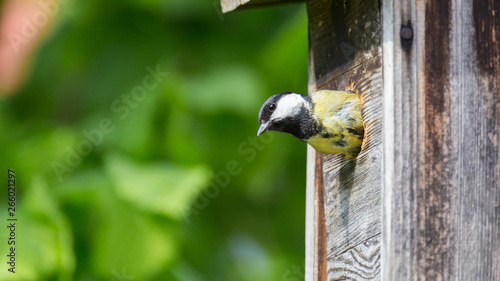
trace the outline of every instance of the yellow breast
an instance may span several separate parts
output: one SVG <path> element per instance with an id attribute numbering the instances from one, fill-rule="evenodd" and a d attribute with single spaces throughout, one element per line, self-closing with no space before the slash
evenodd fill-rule
<path id="1" fill-rule="evenodd" d="M 361 113 L 361 106 L 359 98 L 356 94 L 350 92 L 322 90 L 311 94 L 311 99 L 314 105 L 314 116 L 321 125 L 322 130 L 320 134 L 315 135 L 306 141 L 319 152 L 326 154 L 342 153 L 350 157 L 356 157 L 360 150 L 363 138 L 364 130 Z"/>

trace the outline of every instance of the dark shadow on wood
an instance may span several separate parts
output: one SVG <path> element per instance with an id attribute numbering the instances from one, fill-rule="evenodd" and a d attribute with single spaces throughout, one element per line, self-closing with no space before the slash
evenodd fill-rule
<path id="1" fill-rule="evenodd" d="M 352 189 L 354 182 L 354 175 L 357 161 L 354 159 L 346 159 L 339 170 L 339 181 L 340 185 L 339 188 L 340 198 L 340 202 L 339 206 L 341 210 L 341 215 L 343 223 L 347 230 L 349 229 L 349 218 L 350 198 Z M 349 237 L 350 235 L 349 230 L 345 232 L 346 241 L 349 241 Z"/>

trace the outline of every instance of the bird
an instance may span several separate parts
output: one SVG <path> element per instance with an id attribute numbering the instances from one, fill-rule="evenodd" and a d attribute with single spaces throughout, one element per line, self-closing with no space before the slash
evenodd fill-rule
<path id="1" fill-rule="evenodd" d="M 305 95 L 293 92 L 285 92 L 274 95 L 268 98 L 261 107 L 258 119 L 260 126 L 256 135 L 259 136 L 268 131 L 284 132 L 290 134 L 312 146 L 317 151 L 324 154 L 343 154 L 348 158 L 356 158 L 361 150 L 364 134 L 364 128 L 361 110 L 361 102 L 357 92 L 347 91 L 319 90 L 309 95 Z"/>

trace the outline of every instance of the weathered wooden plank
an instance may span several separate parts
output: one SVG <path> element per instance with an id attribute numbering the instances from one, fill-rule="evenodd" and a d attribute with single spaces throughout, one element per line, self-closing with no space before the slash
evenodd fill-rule
<path id="1" fill-rule="evenodd" d="M 380 12 L 379 0 L 353 0 L 349 1 L 339 0 L 316 0 L 307 2 L 307 6 L 309 21 L 309 26 L 310 48 L 314 50 L 314 71 L 318 85 L 320 86 L 348 71 L 380 53 L 381 35 Z"/>
<path id="2" fill-rule="evenodd" d="M 353 259 L 352 254 L 357 252 L 366 240 L 380 236 L 381 218 L 380 214 L 381 126 L 381 107 L 382 79 L 380 7 L 378 1 L 307 1 L 309 20 L 310 54 L 310 69 L 313 73 L 310 79 L 315 85 L 314 89 L 343 89 L 353 81 L 362 93 L 363 117 L 365 124 L 365 138 L 362 151 L 356 160 L 346 160 L 341 156 L 323 155 L 324 186 L 316 186 L 316 189 L 324 188 L 324 202 L 326 237 L 327 277 L 320 278 L 326 272 L 316 263 L 318 273 L 313 280 L 374 280 L 379 280 L 379 262 L 372 264 L 373 268 L 367 271 L 360 259 Z M 368 256 L 378 256 L 379 247 L 373 247 L 374 252 Z M 321 254 L 317 250 L 316 259 Z M 316 240 L 320 236 L 316 233 Z"/>
<path id="3" fill-rule="evenodd" d="M 323 156 L 319 153 L 315 153 L 315 184 L 316 188 L 315 197 L 315 212 L 317 215 L 317 230 L 315 239 L 316 255 L 317 253 L 315 266 L 317 269 L 316 280 L 327 280 L 327 258 L 328 254 L 327 239 L 327 231 L 325 221 L 325 195 L 323 169 Z"/>
<path id="4" fill-rule="evenodd" d="M 381 107 L 382 82 L 381 55 L 371 59 L 327 84 L 323 87 L 329 89 L 343 89 L 352 80 L 357 81 L 357 87 L 362 94 L 363 118 L 365 126 L 365 136 L 361 152 L 355 161 L 347 160 L 342 155 L 324 155 L 325 199 L 325 208 L 327 231 L 328 255 L 329 260 L 370 238 L 380 234 L 381 220 L 380 202 L 381 168 Z"/>
<path id="5" fill-rule="evenodd" d="M 306 272 L 305 281 L 318 281 L 327 280 L 327 249 L 325 217 L 325 205 L 324 201 L 325 197 L 323 170 L 323 156 L 308 145 L 308 166 L 307 175 L 308 179 L 307 186 L 307 205 L 310 206 L 307 210 L 306 218 L 314 221 L 308 225 L 314 224 L 313 235 L 306 236 L 306 265 Z M 317 90 L 314 72 L 314 65 L 312 59 L 314 50 L 309 49 L 309 71 L 308 92 L 312 93 Z"/>
<path id="6" fill-rule="evenodd" d="M 317 225 L 318 221 L 316 217 L 315 205 L 316 183 L 315 177 L 316 161 L 316 152 L 312 147 L 308 145 L 307 152 L 307 169 L 306 192 L 306 233 L 305 238 L 306 242 L 305 253 L 305 281 L 311 281 L 316 280 L 315 277 L 317 274 L 317 266 L 315 266 L 316 262 L 317 251 L 315 241 Z"/>
<path id="7" fill-rule="evenodd" d="M 307 145 L 307 169 L 306 174 L 307 178 L 306 183 L 306 223 L 305 250 L 306 254 L 305 263 L 305 281 L 313 281 L 317 275 L 316 259 L 317 251 L 315 244 L 317 230 L 317 222 L 318 224 L 317 215 L 315 209 L 315 205 L 316 183 L 315 179 L 316 163 L 316 151 L 309 145 Z M 308 66 L 308 93 L 316 92 L 316 85 L 312 60 L 312 51 L 314 50 L 309 49 L 308 54 L 309 63 Z"/>
<path id="8" fill-rule="evenodd" d="M 500 2 L 492 0 L 484 1 L 469 1 L 449 0 L 445 1 L 387 0 L 383 2 L 384 34 L 384 124 L 382 269 L 383 280 L 500 280 L 500 151 L 498 142 L 500 131 L 500 33 Z M 402 28 L 411 26 L 413 37 L 402 39 Z"/>
<path id="9" fill-rule="evenodd" d="M 325 249 L 319 249 L 317 241 L 322 233 L 318 228 L 324 228 L 324 211 L 322 215 L 318 214 L 316 207 L 317 205 L 317 191 L 323 188 L 323 186 L 318 186 L 316 172 L 318 169 L 322 169 L 322 164 L 318 166 L 317 164 L 318 154 L 310 145 L 307 145 L 307 175 L 306 198 L 306 240 L 305 281 L 312 281 L 321 280 L 318 263 L 318 257 L 325 255 L 321 252 Z M 309 59 L 308 72 L 308 93 L 312 93 L 316 91 L 316 82 L 314 74 L 313 58 L 313 50 L 309 49 L 308 55 Z"/>
<path id="10" fill-rule="evenodd" d="M 328 280 L 380 280 L 379 274 L 380 268 L 380 235 L 372 238 L 349 250 L 341 255 L 336 257 L 333 259 L 328 261 Z"/>
<path id="11" fill-rule="evenodd" d="M 242 10 L 270 6 L 277 5 L 281 5 L 289 3 L 293 3 L 304 2 L 305 0 L 221 0 L 222 11 L 225 13 L 237 10 Z"/>

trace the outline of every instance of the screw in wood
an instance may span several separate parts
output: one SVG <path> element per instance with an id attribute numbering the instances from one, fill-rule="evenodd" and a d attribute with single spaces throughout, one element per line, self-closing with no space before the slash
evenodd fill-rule
<path id="1" fill-rule="evenodd" d="M 401 27 L 400 35 L 403 39 L 408 40 L 412 39 L 413 35 L 413 32 L 411 28 L 407 27 L 403 27 L 402 29 Z"/>

